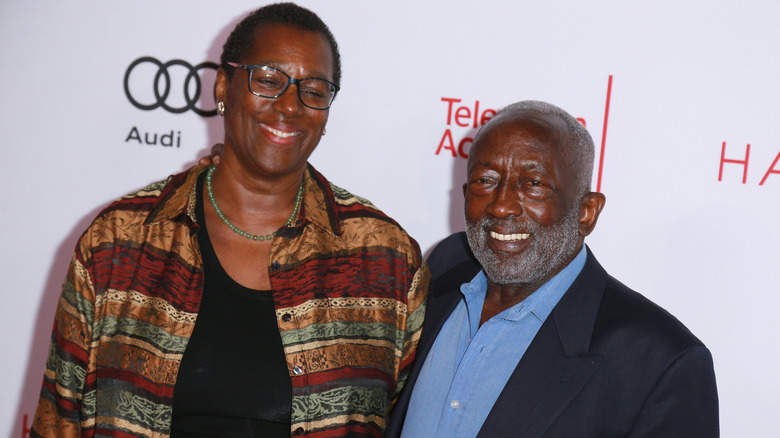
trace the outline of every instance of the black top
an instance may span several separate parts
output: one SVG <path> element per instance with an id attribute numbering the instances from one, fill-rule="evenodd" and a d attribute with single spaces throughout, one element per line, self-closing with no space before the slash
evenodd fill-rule
<path id="1" fill-rule="evenodd" d="M 271 292 L 249 289 L 235 282 L 223 269 L 212 246 L 207 232 L 202 198 L 205 173 L 200 176 L 197 186 L 196 218 L 199 225 L 198 239 L 203 260 L 205 279 L 203 296 L 194 329 L 183 356 L 174 390 L 172 429 L 172 437 L 289 437 L 291 417 L 291 383 L 278 329 Z"/>

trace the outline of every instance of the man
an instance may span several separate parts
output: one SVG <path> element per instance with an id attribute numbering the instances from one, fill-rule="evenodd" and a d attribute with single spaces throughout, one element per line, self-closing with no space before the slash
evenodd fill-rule
<path id="1" fill-rule="evenodd" d="M 526 101 L 505 108 L 479 130 L 471 149 L 464 192 L 467 232 L 448 237 L 432 253 L 429 262 L 433 275 L 424 330 L 408 385 L 394 409 L 386 436 L 418 437 L 713 437 L 719 435 L 717 394 L 711 356 L 706 347 L 670 314 L 608 275 L 582 241 L 594 228 L 606 200 L 603 194 L 590 191 L 594 152 L 593 141 L 582 125 L 562 109 L 542 102 Z"/>

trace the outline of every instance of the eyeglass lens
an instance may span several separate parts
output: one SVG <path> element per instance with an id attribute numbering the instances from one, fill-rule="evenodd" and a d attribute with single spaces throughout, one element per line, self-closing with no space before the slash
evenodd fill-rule
<path id="1" fill-rule="evenodd" d="M 290 78 L 280 71 L 263 66 L 259 66 L 252 69 L 250 85 L 253 92 L 264 97 L 273 98 L 282 94 L 288 86 Z M 333 86 L 325 80 L 311 78 L 309 79 L 304 79 L 298 82 L 298 93 L 301 100 L 305 105 L 315 108 L 322 109 L 327 108 L 330 104 L 335 93 Z"/>

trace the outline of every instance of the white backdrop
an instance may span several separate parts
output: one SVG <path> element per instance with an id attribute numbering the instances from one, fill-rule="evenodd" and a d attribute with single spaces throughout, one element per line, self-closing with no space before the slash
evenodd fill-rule
<path id="1" fill-rule="evenodd" d="M 589 245 L 610 273 L 674 313 L 713 351 L 720 395 L 722 434 L 727 437 L 775 436 L 778 422 L 780 304 L 780 159 L 780 113 L 779 2 L 692 1 L 624 2 L 598 0 L 533 2 L 302 0 L 328 23 L 340 44 L 343 60 L 343 87 L 331 110 L 328 132 L 310 161 L 335 183 L 369 199 L 401 223 L 427 252 L 448 233 L 463 230 L 461 187 L 470 138 L 484 111 L 528 98 L 558 104 L 585 122 L 599 148 L 604 143 L 601 189 L 609 201 Z M 260 4 L 246 0 L 212 2 L 137 0 L 133 2 L 69 1 L 1 2 L 0 7 L 0 130 L 5 168 L 0 177 L 5 192 L 0 227 L 1 258 L 0 329 L 2 336 L 0 391 L 0 430 L 15 438 L 26 435 L 39 390 L 55 304 L 75 241 L 97 211 L 116 197 L 189 166 L 223 135 L 219 117 L 135 108 L 128 99 L 123 84 L 129 65 L 145 55 L 163 62 L 179 59 L 194 65 L 219 59 L 222 43 L 237 21 Z M 136 101 L 153 104 L 154 65 L 146 62 L 132 70 L 127 88 Z M 181 91 L 188 70 L 175 64 L 169 68 L 172 87 L 166 102 L 173 107 L 187 105 Z M 213 71 L 203 69 L 200 108 L 212 109 Z M 612 80 L 606 138 L 604 125 L 610 76 Z M 157 137 L 157 145 L 142 144 L 146 136 Z"/>

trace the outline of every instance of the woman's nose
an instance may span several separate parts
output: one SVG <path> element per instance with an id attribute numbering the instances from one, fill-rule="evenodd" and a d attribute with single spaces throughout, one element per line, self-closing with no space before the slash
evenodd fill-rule
<path id="1" fill-rule="evenodd" d="M 274 106 L 277 110 L 285 114 L 292 114 L 304 107 L 298 95 L 298 84 L 289 84 L 282 94 L 275 99 Z"/>

